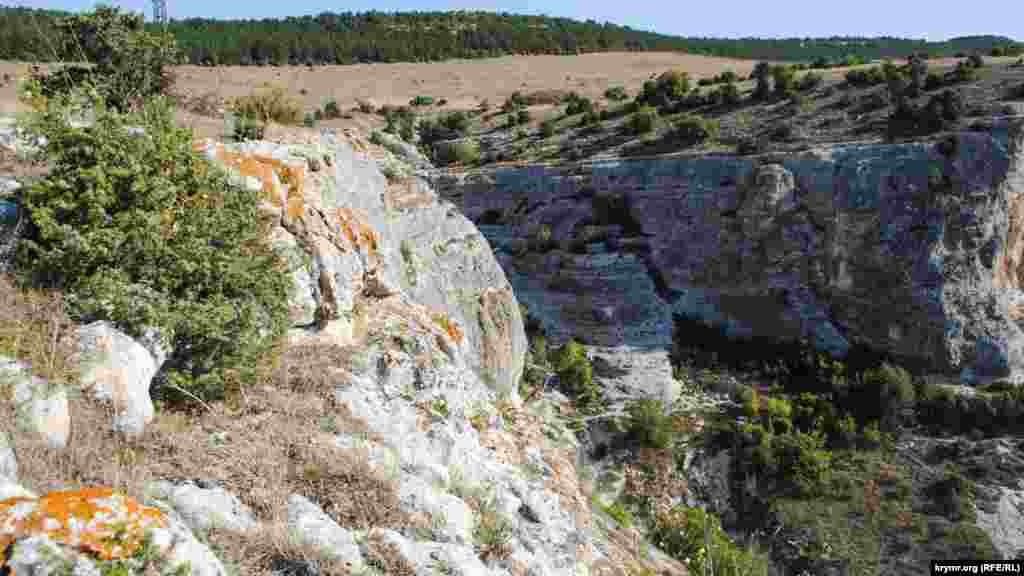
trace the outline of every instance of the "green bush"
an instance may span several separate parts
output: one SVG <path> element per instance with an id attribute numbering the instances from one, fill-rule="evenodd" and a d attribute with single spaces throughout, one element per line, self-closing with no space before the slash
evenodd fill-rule
<path id="1" fill-rule="evenodd" d="M 240 142 L 252 140 L 261 140 L 264 138 L 266 125 L 261 121 L 243 116 L 236 119 L 233 128 L 233 137 L 236 141 Z"/>
<path id="2" fill-rule="evenodd" d="M 600 502 L 598 502 L 600 509 L 606 514 L 616 521 L 620 525 L 627 528 L 631 527 L 634 522 L 633 514 L 620 502 L 616 501 L 611 504 L 606 505 Z"/>
<path id="3" fill-rule="evenodd" d="M 673 437 L 672 417 L 666 413 L 664 402 L 660 400 L 647 398 L 639 400 L 631 404 L 627 409 L 628 419 L 628 434 L 630 439 L 642 446 L 663 449 L 672 447 Z"/>
<path id="4" fill-rule="evenodd" d="M 671 100 L 677 100 L 683 98 L 691 89 L 689 74 L 687 72 L 675 70 L 669 70 L 660 75 L 657 79 L 656 84 L 657 93 L 663 95 Z"/>
<path id="5" fill-rule="evenodd" d="M 686 146 L 702 144 L 707 141 L 717 139 L 720 130 L 718 121 L 713 119 L 706 119 L 695 116 L 688 116 L 683 118 L 676 123 L 673 135 L 675 141 Z"/>
<path id="6" fill-rule="evenodd" d="M 679 505 L 662 514 L 658 515 L 648 536 L 657 547 L 676 559 L 684 562 L 692 574 L 703 574 L 706 559 L 710 561 L 716 576 L 751 576 L 767 574 L 767 559 L 762 555 L 742 549 L 730 540 L 716 517 L 699 508 Z"/>
<path id="7" fill-rule="evenodd" d="M 607 89 L 604 94 L 606 99 L 614 101 L 623 101 L 629 98 L 628 94 L 624 87 L 620 86 L 616 86 Z"/>
<path id="8" fill-rule="evenodd" d="M 603 393 L 598 385 L 593 380 L 593 367 L 582 345 L 571 339 L 555 353 L 554 365 L 555 371 L 565 392 L 575 401 L 578 409 L 584 413 L 591 413 L 597 411 L 604 403 Z"/>
<path id="9" fill-rule="evenodd" d="M 644 105 L 640 107 L 630 118 L 628 122 L 628 126 L 632 134 L 643 134 L 652 132 L 655 128 L 657 122 L 658 116 L 657 112 L 653 107 Z"/>
<path id="10" fill-rule="evenodd" d="M 178 53 L 172 34 L 147 32 L 144 28 L 144 17 L 134 13 L 122 14 L 118 8 L 100 5 L 95 12 L 61 17 L 57 21 L 57 56 L 62 60 L 90 65 L 67 65 L 50 74 L 32 75 L 33 88 L 46 98 L 68 94 L 80 87 L 87 86 L 96 91 L 108 106 L 122 112 L 141 106 L 150 98 L 167 93 L 175 81 L 171 67 L 177 63 Z"/>
<path id="11" fill-rule="evenodd" d="M 329 119 L 335 119 L 341 117 L 341 111 L 336 99 L 331 98 L 324 104 L 323 113 L 324 118 Z M 372 105 L 365 102 L 360 103 L 361 110 L 366 111 L 372 112 Z"/>
<path id="12" fill-rule="evenodd" d="M 793 95 L 796 88 L 795 73 L 792 67 L 784 65 L 777 65 L 772 68 L 773 92 L 776 99 L 786 99 Z"/>
<path id="13" fill-rule="evenodd" d="M 171 106 L 162 98 L 155 98 L 135 113 L 121 114 L 96 100 L 93 126 L 73 129 L 65 120 L 71 100 L 52 101 L 27 122 L 29 133 L 46 138 L 45 154 L 53 166 L 47 175 L 24 190 L 23 201 L 33 223 L 17 250 L 17 268 L 25 282 L 65 289 L 75 314 L 82 320 L 109 320 L 132 337 L 141 337 L 148 327 L 156 328 L 173 350 L 165 380 L 204 399 L 222 398 L 226 388 L 251 383 L 288 325 L 287 295 L 292 286 L 281 257 L 268 246 L 269 227 L 255 212 L 260 193 L 229 186 L 223 173 L 193 151 L 191 131 L 176 127 Z M 142 127 L 145 133 L 137 134 L 130 127 Z"/>
<path id="14" fill-rule="evenodd" d="M 819 73 L 815 72 L 808 72 L 801 77 L 797 86 L 800 91 L 805 92 L 809 92 L 815 90 L 823 84 L 824 80 L 823 76 Z"/>
<path id="15" fill-rule="evenodd" d="M 236 98 L 232 104 L 232 110 L 240 117 L 258 120 L 264 123 L 275 122 L 282 124 L 298 124 L 303 118 L 302 110 L 298 103 L 288 96 L 282 87 L 266 84 L 249 95 Z"/>
<path id="16" fill-rule="evenodd" d="M 519 109 L 516 114 L 516 123 L 521 125 L 522 124 L 528 124 L 531 120 L 531 116 L 530 112 L 526 109 Z"/>
<path id="17" fill-rule="evenodd" d="M 759 62 L 755 67 L 751 75 L 753 79 L 757 80 L 752 98 L 757 101 L 762 101 L 767 99 L 770 94 L 771 90 L 769 79 L 772 77 L 772 66 L 765 62 Z"/>
<path id="18" fill-rule="evenodd" d="M 544 138 L 549 138 L 554 135 L 556 131 L 555 124 L 552 120 L 546 120 L 541 123 L 541 132 Z"/>
<path id="19" fill-rule="evenodd" d="M 966 61 L 960 61 L 955 67 L 947 76 L 947 83 L 967 83 L 976 81 L 979 77 L 978 68 Z"/>
<path id="20" fill-rule="evenodd" d="M 431 96 L 419 95 L 413 98 L 409 101 L 410 106 L 418 107 L 427 106 L 433 105 L 435 99 Z"/>
<path id="21" fill-rule="evenodd" d="M 594 106 L 591 100 L 587 98 L 576 96 L 575 94 L 571 94 L 569 98 L 565 113 L 567 116 L 571 116 L 579 114 L 583 114 L 594 111 Z"/>
<path id="22" fill-rule="evenodd" d="M 742 100 L 739 90 L 735 84 L 731 82 L 728 82 L 721 86 L 717 91 L 718 95 L 717 98 L 720 104 L 726 106 L 737 106 Z"/>
<path id="23" fill-rule="evenodd" d="M 463 165 L 470 165 L 479 161 L 480 157 L 480 152 L 479 145 L 476 141 L 470 140 L 462 140 L 453 142 L 439 142 L 434 145 L 434 159 L 440 165 L 448 165 L 456 163 Z"/>
<path id="24" fill-rule="evenodd" d="M 317 120 L 313 113 L 308 112 L 304 114 L 303 125 L 308 128 L 312 128 L 315 127 Z"/>

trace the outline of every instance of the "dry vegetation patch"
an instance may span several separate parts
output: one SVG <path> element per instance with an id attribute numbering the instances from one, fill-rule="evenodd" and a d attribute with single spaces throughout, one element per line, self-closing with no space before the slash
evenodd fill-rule
<path id="1" fill-rule="evenodd" d="M 18 460 L 20 484 L 37 493 L 105 485 L 145 502 L 147 484 L 157 480 L 180 482 L 200 479 L 236 494 L 264 523 L 263 530 L 235 535 L 213 530 L 203 536 L 226 562 L 245 574 L 270 574 L 293 562 L 312 562 L 315 554 L 285 530 L 287 497 L 295 492 L 317 503 L 340 525 L 349 529 L 429 527 L 428 519 L 412 517 L 399 509 L 397 480 L 373 468 L 364 450 L 345 450 L 332 445 L 335 434 L 344 433 L 370 441 L 384 440 L 370 433 L 364 421 L 354 418 L 346 406 L 335 402 L 329 374 L 332 368 L 344 368 L 351 360 L 353 349 L 326 345 L 307 345 L 286 349 L 278 366 L 258 385 L 237 391 L 232 397 L 196 413 L 160 411 L 141 437 L 130 439 L 112 430 L 113 409 L 85 394 L 71 393 L 69 400 L 73 430 L 67 448 L 53 451 L 40 439 L 17 431 L 11 402 L 0 402 L 0 433 L 8 433 Z M 75 342 L 63 336 L 72 325 L 63 312 L 60 295 L 18 291 L 3 277 L 0 282 L 0 343 L 5 351 L 32 363 L 38 373 L 73 385 Z M 347 574 L 343 565 L 319 563 L 321 574 Z"/>

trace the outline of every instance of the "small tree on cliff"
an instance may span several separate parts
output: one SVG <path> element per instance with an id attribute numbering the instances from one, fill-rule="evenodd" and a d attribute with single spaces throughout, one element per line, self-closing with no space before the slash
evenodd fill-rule
<path id="1" fill-rule="evenodd" d="M 34 110 L 21 124 L 30 136 L 42 137 L 42 154 L 51 169 L 45 176 L 20 192 L 30 222 L 16 254 L 16 271 L 21 284 L 64 290 L 76 321 L 108 320 L 132 337 L 140 337 L 153 327 L 173 349 L 160 382 L 201 399 L 215 399 L 255 378 L 265 366 L 288 324 L 287 297 L 292 285 L 281 257 L 269 246 L 269 226 L 256 212 L 259 193 L 229 185 L 225 175 L 193 150 L 191 130 L 176 127 L 172 108 L 162 92 L 166 78 L 128 71 L 132 64 L 123 58 L 130 54 L 143 64 L 163 61 L 165 44 L 153 41 L 137 28 L 137 20 L 119 17 L 113 9 L 100 9 L 97 14 L 72 18 L 65 26 L 78 37 L 86 58 L 95 62 L 97 67 L 65 76 L 59 71 L 51 76 L 36 75 L 25 83 L 23 94 Z M 92 116 L 89 123 L 73 125 L 68 118 Z M 115 71 L 108 77 L 98 70 Z"/>
<path id="2" fill-rule="evenodd" d="M 35 73 L 41 95 L 49 97 L 59 94 L 67 94 L 75 88 L 85 86 L 97 92 L 111 108 L 121 111 L 126 111 L 143 103 L 148 99 L 167 92 L 175 81 L 170 67 L 176 63 L 178 55 L 174 37 L 167 33 L 152 33 L 145 31 L 142 14 L 122 14 L 117 8 L 100 5 L 95 12 L 64 17 L 58 21 L 59 34 L 56 57 L 61 60 L 88 64 L 65 65 L 50 74 Z"/>

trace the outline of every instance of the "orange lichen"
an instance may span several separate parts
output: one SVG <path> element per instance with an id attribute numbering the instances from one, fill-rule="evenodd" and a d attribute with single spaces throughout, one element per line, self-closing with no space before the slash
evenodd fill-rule
<path id="1" fill-rule="evenodd" d="M 0 501 L 0 551 L 25 536 L 44 535 L 54 541 L 95 555 L 102 560 L 124 559 L 133 556 L 142 545 L 147 529 L 154 527 L 166 527 L 166 519 L 159 509 L 139 505 L 134 499 L 103 486 L 71 491 L 55 491 L 37 499 L 17 497 Z"/>
<path id="2" fill-rule="evenodd" d="M 357 218 L 354 212 L 348 208 L 338 208 L 337 215 L 341 231 L 349 241 L 360 250 L 365 249 L 367 253 L 372 255 L 376 252 L 378 245 L 377 235 L 373 229 L 361 219 Z"/>

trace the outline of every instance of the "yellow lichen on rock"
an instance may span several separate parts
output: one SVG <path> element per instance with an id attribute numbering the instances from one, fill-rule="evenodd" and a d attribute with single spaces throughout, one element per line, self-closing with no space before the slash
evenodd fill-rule
<path id="1" fill-rule="evenodd" d="M 364 250 L 369 255 L 374 255 L 378 247 L 378 241 L 376 233 L 373 228 L 368 225 L 363 218 L 358 218 L 356 214 L 352 209 L 346 208 L 338 208 L 336 213 L 338 221 L 345 236 L 358 250 Z"/>
<path id="2" fill-rule="evenodd" d="M 147 529 L 167 526 L 166 519 L 160 510 L 141 505 L 132 498 L 108 488 L 95 487 L 71 491 L 54 491 L 37 499 L 17 497 L 0 501 L 0 550 L 25 537 L 43 535 L 58 543 L 93 554 L 104 561 L 129 558 L 141 548 Z"/>

